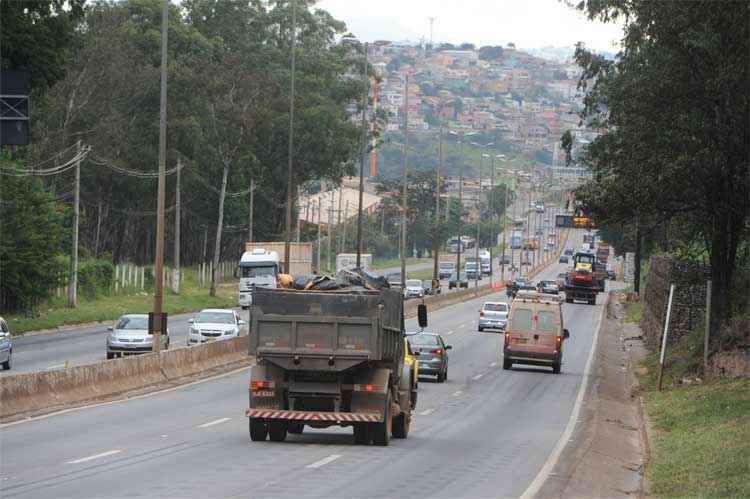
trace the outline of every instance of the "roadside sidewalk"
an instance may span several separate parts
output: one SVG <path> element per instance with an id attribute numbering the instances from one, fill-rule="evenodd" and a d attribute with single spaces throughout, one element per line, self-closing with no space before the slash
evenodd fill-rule
<path id="1" fill-rule="evenodd" d="M 594 378 L 587 392 L 584 406 L 575 432 L 555 467 L 540 491 L 539 497 L 582 498 L 619 498 L 644 496 L 644 470 L 649 454 L 640 399 L 632 395 L 636 383 L 634 371 L 639 360 L 646 355 L 637 326 L 630 324 L 623 324 L 620 320 L 624 315 L 618 295 L 613 292 L 599 337 Z"/>

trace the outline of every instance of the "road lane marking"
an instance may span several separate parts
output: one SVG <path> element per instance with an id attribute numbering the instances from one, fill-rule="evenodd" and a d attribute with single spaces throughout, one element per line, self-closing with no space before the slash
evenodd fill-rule
<path id="1" fill-rule="evenodd" d="M 447 332 L 446 335 L 451 335 L 455 333 L 453 332 L 455 331 L 451 330 Z"/>
<path id="2" fill-rule="evenodd" d="M 198 428 L 206 428 L 226 422 L 232 419 L 229 417 L 225 417 L 199 425 L 198 424 Z"/>
<path id="3" fill-rule="evenodd" d="M 496 367 L 497 366 L 497 362 L 493 362 L 489 365 L 492 367 Z"/>
<path id="4" fill-rule="evenodd" d="M 435 410 L 434 408 L 430 408 L 419 413 L 418 415 L 422 416 L 426 416 L 432 414 Z"/>
<path id="5" fill-rule="evenodd" d="M 473 378 L 472 376 L 472 380 L 476 380 L 474 381 L 481 379 L 484 375 L 485 374 L 481 373 L 477 375 L 476 374 Z"/>
<path id="6" fill-rule="evenodd" d="M 333 454 L 329 456 L 313 463 L 306 466 L 306 468 L 319 468 L 334 461 L 338 459 L 343 456 L 337 454 Z"/>
<path id="7" fill-rule="evenodd" d="M 97 459 L 117 454 L 123 452 L 123 449 L 116 449 L 85 457 L 76 460 L 68 461 L 67 464 L 77 464 Z"/>
<path id="8" fill-rule="evenodd" d="M 462 390 L 459 390 L 455 392 L 454 391 L 453 396 L 459 396 L 463 393 Z"/>
<path id="9" fill-rule="evenodd" d="M 63 368 L 65 367 L 65 364 L 63 362 L 62 364 L 58 364 L 50 366 L 47 369 L 49 370 Z"/>
<path id="10" fill-rule="evenodd" d="M 574 406 L 565 429 L 555 445 L 552 452 L 536 476 L 522 495 L 520 499 L 530 499 L 536 497 L 547 478 L 558 461 L 566 445 L 571 439 L 572 433 L 576 425 L 578 419 L 584 396 L 590 380 L 590 373 L 597 348 L 597 344 L 607 300 L 602 306 L 598 320 L 595 328 L 590 351 L 584 369 L 583 376 Z"/>
<path id="11" fill-rule="evenodd" d="M 462 324 L 457 327 L 459 328 L 464 328 L 465 326 L 465 324 Z"/>

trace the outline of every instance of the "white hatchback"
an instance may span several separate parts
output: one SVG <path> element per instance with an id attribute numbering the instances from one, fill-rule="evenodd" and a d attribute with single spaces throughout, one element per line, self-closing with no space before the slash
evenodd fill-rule
<path id="1" fill-rule="evenodd" d="M 246 321 L 242 320 L 236 311 L 229 309 L 204 309 L 193 318 L 189 319 L 189 325 L 187 341 L 188 346 L 211 341 L 229 339 L 239 336 L 244 326 L 246 326 Z"/>

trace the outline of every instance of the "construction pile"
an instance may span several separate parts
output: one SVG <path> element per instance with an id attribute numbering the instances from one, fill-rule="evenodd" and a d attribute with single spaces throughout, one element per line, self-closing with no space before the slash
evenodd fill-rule
<path id="1" fill-rule="evenodd" d="M 289 274 L 278 274 L 278 281 L 279 287 L 284 289 L 326 291 L 343 290 L 367 290 L 376 291 L 390 287 L 388 282 L 385 277 L 380 276 L 358 269 L 351 270 L 341 270 L 334 276 L 312 274 L 295 277 Z"/>

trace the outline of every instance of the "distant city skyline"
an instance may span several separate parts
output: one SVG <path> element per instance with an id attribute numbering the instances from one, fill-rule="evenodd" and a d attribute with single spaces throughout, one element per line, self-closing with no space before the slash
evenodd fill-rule
<path id="1" fill-rule="evenodd" d="M 315 5 L 330 12 L 334 18 L 345 22 L 352 33 L 363 41 L 384 40 L 418 42 L 423 39 L 429 42 L 430 34 L 429 16 L 435 18 L 433 28 L 435 43 L 472 43 L 476 45 L 505 45 L 512 41 L 518 48 L 571 47 L 581 40 L 588 47 L 598 51 L 617 52 L 622 33 L 621 24 L 590 21 L 581 13 L 559 0 L 371 0 L 322 0 Z"/>

